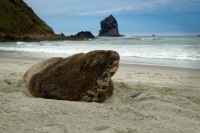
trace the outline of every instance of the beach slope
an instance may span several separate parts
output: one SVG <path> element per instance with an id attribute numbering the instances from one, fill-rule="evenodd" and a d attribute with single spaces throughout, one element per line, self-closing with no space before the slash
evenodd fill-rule
<path id="1" fill-rule="evenodd" d="M 61 133 L 74 132 L 93 133 L 98 132 L 103 133 L 107 132 L 112 133 L 125 133 L 162 132 L 169 133 L 176 132 L 187 133 L 189 132 L 196 133 L 200 132 L 200 79 L 200 70 L 196 69 L 190 69 L 166 67 L 152 66 L 132 65 L 120 64 L 120 68 L 113 78 L 115 87 L 113 96 L 103 103 L 95 103 L 79 102 L 56 100 L 37 98 L 33 98 L 28 91 L 23 80 L 22 79 L 23 75 L 29 68 L 42 59 L 38 59 L 22 57 L 11 57 L 4 55 L 2 57 L 0 53 L 0 121 L 0 132 L 13 132 L 17 133 L 26 132 L 32 133 L 37 132 Z M 143 91 L 140 95 L 134 98 L 129 96 L 139 91 Z"/>

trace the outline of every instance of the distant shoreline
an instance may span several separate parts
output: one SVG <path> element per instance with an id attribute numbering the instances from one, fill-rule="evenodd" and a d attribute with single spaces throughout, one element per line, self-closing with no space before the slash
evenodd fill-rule
<path id="1" fill-rule="evenodd" d="M 90 39 L 94 39 L 96 37 L 89 31 L 80 31 L 82 32 L 78 32 L 76 35 L 66 36 L 62 33 L 61 34 L 45 35 L 47 36 L 43 35 L 37 35 L 33 36 L 27 35 L 13 35 L 9 34 L 1 35 L 0 33 L 0 42 L 16 42 L 20 41 L 25 42 L 31 42 L 48 41 L 58 41 L 67 40 L 82 41 Z"/>
<path id="2" fill-rule="evenodd" d="M 149 35 L 130 35 L 112 36 L 101 36 L 95 35 L 95 36 L 90 32 L 86 31 L 86 32 L 81 31 L 83 32 L 80 32 L 75 35 L 66 36 L 63 34 L 58 34 L 46 36 L 34 36 L 20 35 L 0 35 L 0 42 L 32 42 L 49 41 L 83 41 L 91 39 L 100 38 L 112 38 L 129 37 L 150 37 L 154 38 L 159 37 L 200 37 L 200 35 L 153 35 L 155 36 Z"/>

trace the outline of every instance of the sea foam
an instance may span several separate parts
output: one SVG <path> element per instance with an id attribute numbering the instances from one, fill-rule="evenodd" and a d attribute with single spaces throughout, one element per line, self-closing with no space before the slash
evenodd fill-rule
<path id="1" fill-rule="evenodd" d="M 134 37 L 128 36 L 130 37 L 99 37 L 94 40 L 86 41 L 53 41 L 31 42 L 16 42 L 8 43 L 4 42 L 0 43 L 0 50 L 9 51 L 16 51 L 38 53 L 58 54 L 63 54 L 67 56 L 82 52 L 85 53 L 94 50 L 114 50 L 118 52 L 124 61 L 130 61 L 134 62 L 135 60 L 140 61 L 138 60 L 148 59 L 153 61 L 157 59 L 164 61 L 165 60 L 192 61 L 200 62 L 200 39 L 197 37 L 140 37 Z"/>

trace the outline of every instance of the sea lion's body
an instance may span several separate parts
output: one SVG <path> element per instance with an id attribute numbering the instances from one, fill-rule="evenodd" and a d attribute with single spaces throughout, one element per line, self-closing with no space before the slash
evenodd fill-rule
<path id="1" fill-rule="evenodd" d="M 51 58 L 41 62 L 35 65 L 31 68 L 25 73 L 24 78 L 27 82 L 30 93 L 35 97 L 47 98 L 52 99 L 68 100 L 75 101 L 103 102 L 107 98 L 111 96 L 113 92 L 113 84 L 111 78 L 118 69 L 119 61 L 119 54 L 114 51 L 95 50 L 87 53 L 82 53 L 78 54 L 65 58 Z"/>

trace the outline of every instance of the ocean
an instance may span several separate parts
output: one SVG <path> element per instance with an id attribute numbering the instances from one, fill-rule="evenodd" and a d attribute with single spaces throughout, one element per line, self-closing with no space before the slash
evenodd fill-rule
<path id="1" fill-rule="evenodd" d="M 53 57 L 58 56 L 66 57 L 74 54 L 83 52 L 85 53 L 94 50 L 113 50 L 117 51 L 120 55 L 121 63 L 136 64 L 150 65 L 163 66 L 167 66 L 187 68 L 195 68 L 200 69 L 200 37 L 194 36 L 169 36 L 171 37 L 165 36 L 127 36 L 123 37 L 98 37 L 94 40 L 78 41 L 52 41 L 30 42 L 0 42 L 0 51 L 17 52 L 22 52 L 40 54 L 45 54 Z"/>

